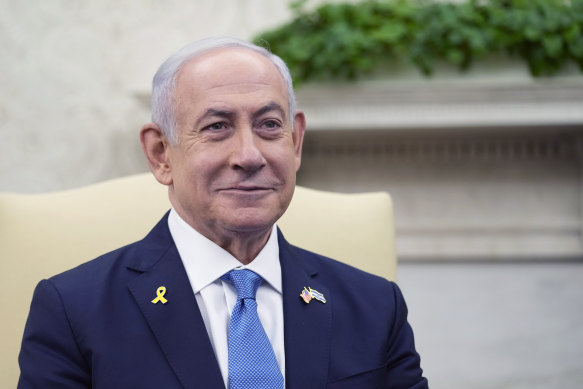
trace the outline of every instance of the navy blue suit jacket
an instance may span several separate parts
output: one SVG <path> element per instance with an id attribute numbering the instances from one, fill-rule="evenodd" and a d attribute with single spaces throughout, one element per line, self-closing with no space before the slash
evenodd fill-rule
<path id="1" fill-rule="evenodd" d="M 104 255 L 78 267 L 39 283 L 34 294 L 19 357 L 21 374 L 18 389 L 38 388 L 171 389 L 175 388 L 224 389 L 219 368 L 189 281 L 164 217 L 143 240 Z M 402 295 L 395 284 L 325 257 L 291 246 L 279 232 L 279 241 L 283 288 L 284 334 L 286 361 L 286 387 L 296 389 L 427 388 L 427 382 L 422 376 L 419 357 L 415 350 L 412 331 L 406 319 L 407 311 Z M 325 295 L 326 304 L 313 300 L 307 305 L 299 296 L 304 287 L 311 287 Z M 166 286 L 167 304 L 153 304 L 157 287 Z"/>

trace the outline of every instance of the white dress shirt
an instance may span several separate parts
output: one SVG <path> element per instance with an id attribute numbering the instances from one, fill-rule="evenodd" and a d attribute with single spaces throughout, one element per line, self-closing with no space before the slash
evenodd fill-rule
<path id="1" fill-rule="evenodd" d="M 253 271 L 262 277 L 264 281 L 258 289 L 256 297 L 258 308 L 258 315 L 273 348 L 281 373 L 285 376 L 284 331 L 281 268 L 279 260 L 279 251 L 276 228 L 274 225 L 267 243 L 254 260 L 248 265 L 242 265 L 235 257 L 195 230 L 180 217 L 176 211 L 172 208 L 168 220 L 169 229 L 185 268 L 199 308 L 226 387 L 228 387 L 228 328 L 231 314 L 237 299 L 237 292 L 233 285 L 220 279 L 222 275 L 236 268 L 245 268 Z"/>

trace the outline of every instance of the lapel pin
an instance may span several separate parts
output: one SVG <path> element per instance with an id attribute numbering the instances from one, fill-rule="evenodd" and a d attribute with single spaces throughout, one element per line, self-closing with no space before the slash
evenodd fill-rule
<path id="1" fill-rule="evenodd" d="M 315 299 L 323 303 L 326 303 L 326 300 L 323 294 L 309 287 L 307 289 L 305 286 L 300 295 L 300 297 L 305 301 L 303 302 L 308 303 L 313 299 Z"/>
<path id="2" fill-rule="evenodd" d="M 157 297 L 151 301 L 154 305 L 155 304 L 159 302 L 162 302 L 162 304 L 166 304 L 168 300 L 165 298 L 164 297 L 166 290 L 165 286 L 160 286 L 156 291 L 156 293 Z"/>

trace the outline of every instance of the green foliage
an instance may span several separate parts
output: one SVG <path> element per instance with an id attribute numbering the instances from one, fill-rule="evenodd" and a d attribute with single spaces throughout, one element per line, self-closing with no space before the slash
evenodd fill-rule
<path id="1" fill-rule="evenodd" d="M 435 63 L 442 62 L 453 64 L 463 70 L 467 69 L 476 61 L 493 54 L 506 54 L 524 59 L 533 76 L 547 76 L 555 74 L 567 63 L 575 62 L 583 72 L 583 0 L 468 0 L 462 3 L 452 3 L 417 0 L 368 0 L 359 2 L 324 4 L 312 11 L 306 10 L 307 0 L 298 0 L 291 5 L 295 16 L 291 22 L 274 30 L 265 32 L 254 39 L 257 44 L 266 44 L 286 61 L 296 82 L 335 79 L 349 80 L 361 77 L 395 62 L 410 61 L 428 76 L 434 71 Z"/>

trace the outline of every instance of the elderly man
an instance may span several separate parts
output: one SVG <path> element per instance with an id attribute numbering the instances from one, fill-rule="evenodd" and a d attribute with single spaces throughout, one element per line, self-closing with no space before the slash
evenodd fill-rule
<path id="1" fill-rule="evenodd" d="M 231 38 L 213 38 L 192 43 L 171 56 L 154 76 L 152 101 L 153 121 L 142 128 L 140 137 L 150 168 L 158 181 L 168 187 L 172 208 L 143 240 L 130 245 L 39 283 L 34 295 L 19 360 L 22 371 L 18 388 L 203 388 L 427 388 L 414 345 L 412 331 L 406 319 L 407 309 L 396 284 L 288 244 L 275 224 L 290 203 L 300 162 L 305 125 L 304 113 L 296 109 L 290 74 L 282 60 L 262 48 Z"/>

